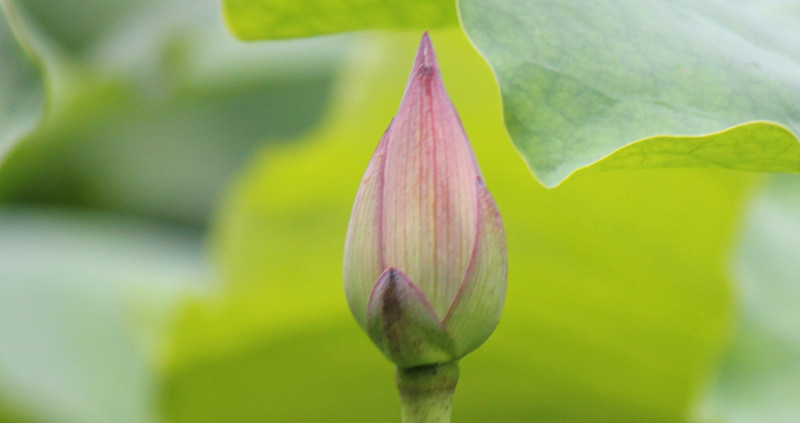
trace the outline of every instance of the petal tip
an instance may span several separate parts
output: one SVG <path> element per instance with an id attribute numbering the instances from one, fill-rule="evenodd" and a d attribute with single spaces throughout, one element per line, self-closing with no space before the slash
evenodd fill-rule
<path id="1" fill-rule="evenodd" d="M 420 74 L 424 75 L 434 73 L 438 68 L 438 66 L 432 42 L 426 29 L 421 38 L 414 64 L 414 74 Z"/>

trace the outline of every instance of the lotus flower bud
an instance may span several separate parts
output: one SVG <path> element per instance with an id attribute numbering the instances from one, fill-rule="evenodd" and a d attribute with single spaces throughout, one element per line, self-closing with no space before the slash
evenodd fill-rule
<path id="1" fill-rule="evenodd" d="M 345 291 L 349 306 L 357 321 L 386 356 L 402 368 L 441 363 L 459 359 L 482 344 L 497 326 L 504 302 L 507 273 L 507 257 L 504 232 L 498 210 L 484 183 L 471 147 L 455 110 L 444 88 L 430 39 L 426 33 L 422 38 L 408 83 L 397 114 L 380 141 L 363 177 L 353 208 L 345 245 L 344 268 Z"/>

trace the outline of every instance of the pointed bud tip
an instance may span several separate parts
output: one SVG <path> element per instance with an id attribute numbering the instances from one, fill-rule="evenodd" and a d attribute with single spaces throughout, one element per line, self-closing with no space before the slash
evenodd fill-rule
<path id="1" fill-rule="evenodd" d="M 428 75 L 435 73 L 438 67 L 434 50 L 428 31 L 425 31 L 422 36 L 417 52 L 413 67 L 414 71 L 413 74 Z"/>

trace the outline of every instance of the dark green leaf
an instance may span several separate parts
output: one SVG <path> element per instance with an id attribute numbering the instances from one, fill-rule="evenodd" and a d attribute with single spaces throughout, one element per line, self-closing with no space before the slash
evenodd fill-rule
<path id="1" fill-rule="evenodd" d="M 153 7 L 155 0 L 139 0 L 134 2 L 123 0 L 78 0 L 66 2 L 57 0 L 15 0 L 43 33 L 54 41 L 56 45 L 71 53 L 84 53 L 93 46 L 102 42 L 104 37 L 121 27 L 129 24 L 129 19 L 140 10 L 149 7 Z"/>
<path id="2" fill-rule="evenodd" d="M 259 143 L 290 139 L 317 123 L 322 117 L 332 83 L 350 41 L 343 38 L 246 45 L 233 39 L 222 26 L 219 11 L 206 5 L 193 6 L 191 13 L 177 13 L 184 1 L 171 1 L 147 14 L 131 16 L 129 25 L 99 40 L 91 57 L 69 62 L 68 72 L 57 73 L 65 88 L 54 104 L 52 118 L 11 156 L 0 172 L 0 198 L 5 202 L 46 202 L 85 206 L 160 217 L 193 224 L 203 224 L 229 175 Z M 65 70 L 58 56 L 49 58 L 55 71 Z"/>

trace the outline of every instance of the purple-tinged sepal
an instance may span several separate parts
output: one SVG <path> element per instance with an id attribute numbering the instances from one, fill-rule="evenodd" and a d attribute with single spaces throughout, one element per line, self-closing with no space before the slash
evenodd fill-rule
<path id="1" fill-rule="evenodd" d="M 443 324 L 423 293 L 402 272 L 390 267 L 379 278 L 369 298 L 366 316 L 366 324 L 367 332 L 373 341 L 389 359 L 401 367 L 414 367 L 432 363 L 447 362 L 456 358 L 455 347 Z"/>

